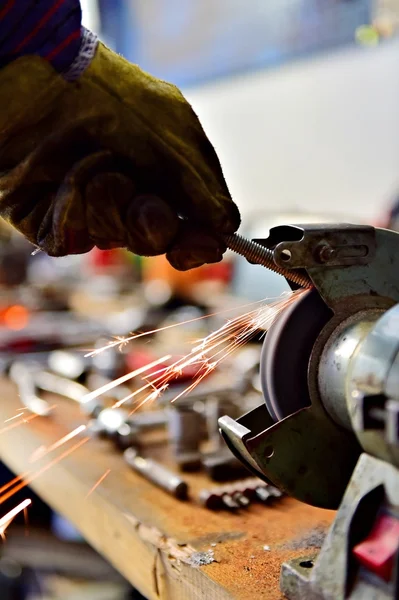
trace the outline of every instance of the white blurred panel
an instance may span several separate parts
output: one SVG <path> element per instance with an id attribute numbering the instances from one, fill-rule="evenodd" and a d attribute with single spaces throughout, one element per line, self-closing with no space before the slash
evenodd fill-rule
<path id="1" fill-rule="evenodd" d="M 333 53 L 316 61 L 305 61 L 273 71 L 264 71 L 185 91 L 219 153 L 230 188 L 243 214 L 261 209 L 298 210 L 349 213 L 364 220 L 374 217 L 399 186 L 399 41 L 395 40 L 374 49 L 355 49 Z"/>

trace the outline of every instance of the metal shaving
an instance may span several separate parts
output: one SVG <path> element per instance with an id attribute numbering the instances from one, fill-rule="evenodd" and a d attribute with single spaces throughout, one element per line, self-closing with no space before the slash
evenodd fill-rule
<path id="1" fill-rule="evenodd" d="M 214 555 L 214 551 L 209 551 L 207 552 L 196 552 L 191 555 L 188 559 L 187 563 L 194 567 L 198 567 L 210 564 L 215 562 Z"/>

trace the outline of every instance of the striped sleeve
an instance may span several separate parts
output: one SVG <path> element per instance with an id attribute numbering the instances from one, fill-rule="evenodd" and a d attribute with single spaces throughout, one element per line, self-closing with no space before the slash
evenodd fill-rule
<path id="1" fill-rule="evenodd" d="M 80 49 L 82 36 L 81 17 L 81 9 L 79 0 L 0 0 L 0 67 L 23 55 L 36 54 L 49 61 L 57 71 L 64 72 L 68 70 L 78 54 Z"/>

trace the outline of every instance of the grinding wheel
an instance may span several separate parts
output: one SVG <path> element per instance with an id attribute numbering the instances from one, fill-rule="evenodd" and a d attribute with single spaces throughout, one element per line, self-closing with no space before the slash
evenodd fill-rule
<path id="1" fill-rule="evenodd" d="M 276 320 L 268 331 L 263 346 L 261 355 L 260 372 L 262 390 L 267 408 L 271 416 L 276 422 L 311 404 L 308 388 L 307 376 L 309 360 L 314 343 L 323 326 L 331 319 L 332 313 L 315 290 L 310 290 L 283 312 Z"/>

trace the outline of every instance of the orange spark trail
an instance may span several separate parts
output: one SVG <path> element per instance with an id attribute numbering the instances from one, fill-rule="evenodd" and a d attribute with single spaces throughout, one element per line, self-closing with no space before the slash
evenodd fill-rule
<path id="1" fill-rule="evenodd" d="M 154 384 L 162 379 L 163 375 L 153 380 L 152 380 L 133 392 L 115 403 L 112 407 L 113 408 L 117 408 L 129 400 L 135 397 L 139 394 L 145 390 L 149 388 L 154 388 L 155 386 Z M 164 368 L 152 374 L 153 375 L 158 374 L 156 373 L 162 372 L 162 373 L 166 372 L 168 368 Z"/>
<path id="2" fill-rule="evenodd" d="M 187 324 L 210 317 L 212 315 L 203 315 L 203 316 L 194 318 L 189 320 L 176 323 L 156 329 L 140 333 L 134 334 L 125 338 L 126 337 L 118 337 L 115 341 L 111 341 L 103 347 L 99 348 L 88 353 L 83 356 L 85 357 L 93 357 L 105 351 L 113 348 L 117 346 L 122 346 L 130 342 L 143 337 L 158 333 L 158 332 L 163 331 L 182 325 Z"/>
<path id="3" fill-rule="evenodd" d="M 28 410 L 24 407 L 23 407 L 16 409 L 16 411 L 17 414 L 5 420 L 4 423 L 6 423 L 17 418 L 25 416 L 22 413 L 26 410 Z"/>
<path id="4" fill-rule="evenodd" d="M 94 485 L 90 490 L 86 496 L 87 499 L 98 487 L 104 480 L 109 474 L 111 471 L 111 469 L 107 469 L 105 472 Z"/>
<path id="5" fill-rule="evenodd" d="M 0 490 L 0 494 L 2 493 L 14 485 L 19 481 L 22 481 L 28 474 L 29 476 L 29 472 L 26 472 L 22 474 L 18 476 L 17 476 L 6 484 L 1 487 Z"/>
<path id="6" fill-rule="evenodd" d="M 229 355 L 248 341 L 262 329 L 266 331 L 280 313 L 306 291 L 300 290 L 273 303 L 234 318 L 228 321 L 220 328 L 197 342 L 189 354 L 177 360 L 167 367 L 161 368 L 142 379 L 147 382 L 138 390 L 118 401 L 114 406 L 119 406 L 124 402 L 149 388 L 153 389 L 138 405 L 132 412 L 138 410 L 144 403 L 153 401 L 166 390 L 171 382 L 189 365 L 198 364 L 198 371 L 196 377 L 189 386 L 174 398 L 172 402 L 191 391 Z M 37 471 L 29 471 L 15 478 L 0 489 L 0 505 L 53 466 L 89 441 L 91 437 L 85 437 Z M 167 355 L 115 380 L 86 395 L 82 402 L 87 402 L 107 392 L 117 386 L 167 361 L 171 356 Z M 81 425 L 47 448 L 38 450 L 39 454 L 32 462 L 67 442 L 86 429 L 86 425 Z M 31 415 L 0 430 L 0 434 L 35 419 L 39 415 Z M 95 490 L 110 472 L 108 469 L 89 492 L 88 496 Z M 133 337 L 125 341 L 151 333 L 147 332 Z M 188 323 L 212 315 L 208 315 L 186 322 Z M 185 323 L 178 323 L 164 328 L 174 327 Z M 4 531 L 0 530 L 0 535 L 4 536 Z M 120 340 L 112 345 L 121 344 Z M 98 351 L 104 350 L 112 346 L 108 346 Z M 54 404 L 50 409 L 56 408 Z"/>
<path id="7" fill-rule="evenodd" d="M 31 499 L 26 499 L 5 515 L 0 519 L 0 532 L 2 539 L 4 535 L 5 531 L 17 514 L 23 511 L 32 503 Z"/>
<path id="8" fill-rule="evenodd" d="M 18 418 L 23 417 L 23 414 L 21 413 L 19 414 L 18 414 L 5 420 L 4 423 L 6 423 Z"/>
<path id="9" fill-rule="evenodd" d="M 39 415 L 34 414 L 27 417 L 22 419 L 22 420 L 7 426 L 0 429 L 0 434 L 15 428 L 25 423 L 28 423 L 39 416 Z"/>
<path id="10" fill-rule="evenodd" d="M 272 304 L 267 305 L 230 320 L 221 327 L 198 342 L 188 355 L 176 361 L 165 369 L 163 374 L 153 379 L 154 373 L 148 376 L 149 383 L 159 391 L 166 386 L 182 372 L 184 368 L 190 365 L 198 364 L 199 368 L 194 381 L 174 398 L 172 402 L 189 393 L 230 354 L 247 342 L 262 329 L 267 330 L 282 311 L 295 301 L 301 294 L 305 293 L 304 290 L 298 290 Z M 148 384 L 140 389 L 135 394 L 146 388 Z M 143 401 L 148 401 L 148 397 Z"/>
<path id="11" fill-rule="evenodd" d="M 113 348 L 117 346 L 122 346 L 130 342 L 145 336 L 147 336 L 176 327 L 202 320 L 230 312 L 236 311 L 236 310 L 264 302 L 264 300 L 260 300 L 236 307 L 234 307 L 213 313 L 187 320 L 175 323 L 156 329 L 140 333 L 134 334 L 128 337 L 118 336 L 116 340 L 108 342 L 105 346 L 91 351 L 84 355 L 84 357 L 93 357 L 105 351 Z"/>
<path id="12" fill-rule="evenodd" d="M 274 302 L 229 320 L 220 328 L 199 341 L 189 354 L 168 366 L 152 373 L 145 379 L 148 383 L 114 403 L 113 408 L 119 407 L 150 387 L 158 391 L 150 394 L 138 405 L 140 406 L 145 402 L 152 401 L 164 391 L 171 381 L 181 374 L 184 368 L 191 365 L 198 365 L 198 371 L 196 379 L 179 397 L 195 388 L 203 378 L 215 369 L 219 363 L 235 350 L 248 341 L 263 327 L 268 328 L 279 313 L 296 299 L 305 290 L 300 290 L 284 295 Z M 84 397 L 83 402 L 87 402 L 109 391 L 115 387 L 141 374 L 172 357 L 169 355 L 157 360 L 95 390 Z M 128 338 L 119 338 L 115 341 L 86 355 L 93 356 L 103 351 L 146 335 L 209 317 L 214 315 L 205 315 L 200 317 L 147 332 L 134 335 Z M 252 306 L 266 301 L 262 300 L 243 306 Z M 211 358 L 223 354 L 211 363 Z M 209 354 L 215 349 L 220 349 L 212 355 Z M 229 310 L 237 310 L 237 306 Z M 225 313 L 230 311 L 220 311 Z M 137 406 L 133 411 L 137 410 Z"/>
<path id="13" fill-rule="evenodd" d="M 29 537 L 29 525 L 28 512 L 27 507 L 25 507 L 23 513 L 24 511 L 24 529 L 25 537 Z"/>
<path id="14" fill-rule="evenodd" d="M 86 429 L 87 427 L 86 425 L 82 425 L 77 428 L 47 448 L 43 446 L 39 447 L 32 455 L 29 460 L 29 462 L 33 463 L 47 454 L 53 450 L 59 447 Z M 1 494 L 11 487 L 27 478 L 31 473 L 31 471 L 27 471 L 17 476 L 7 483 L 3 485 L 0 489 L 0 494 Z"/>
<path id="15" fill-rule="evenodd" d="M 27 416 L 29 417 L 24 417 L 22 414 L 23 418 L 23 419 L 19 421 L 7 426 L 0 429 L 0 435 L 10 430 L 20 426 L 24 424 L 26 424 L 30 422 L 36 418 L 40 416 L 41 415 L 34 414 L 32 415 Z M 55 408 L 56 405 L 54 405 L 49 407 L 49 411 Z"/>
<path id="16" fill-rule="evenodd" d="M 156 360 L 125 375 L 115 380 L 108 383 L 88 394 L 87 394 L 82 398 L 81 403 L 86 403 L 93 399 L 94 399 L 116 387 L 121 384 L 139 375 L 171 358 L 171 355 L 166 355 L 161 358 Z"/>
<path id="17" fill-rule="evenodd" d="M 129 414 L 128 416 L 130 416 L 139 410 L 144 404 L 149 403 L 150 403 L 160 396 L 164 390 L 168 387 L 168 384 L 166 384 L 158 389 L 157 388 L 152 392 L 145 397 Z M 152 388 L 153 387 L 151 383 L 144 387 L 148 387 L 150 384 Z"/>
<path id="18" fill-rule="evenodd" d="M 188 355 L 180 359 L 165 369 L 163 375 L 151 380 L 150 384 L 157 389 L 159 393 L 188 365 L 198 364 L 199 368 L 195 380 L 172 401 L 173 402 L 192 391 L 207 375 L 213 371 L 222 360 L 252 338 L 257 332 L 265 326 L 269 327 L 279 313 L 296 299 L 301 290 L 273 304 L 239 316 L 227 322 L 218 330 L 211 333 L 197 344 Z M 122 403 L 150 386 L 147 384 L 126 398 L 122 399 Z M 151 398 L 152 394 L 141 401 L 140 406 Z M 218 348 L 217 352 L 209 355 L 211 351 Z M 149 378 L 156 374 L 152 373 Z M 215 360 L 217 355 L 221 356 Z M 133 412 L 137 411 L 136 407 Z"/>
<path id="19" fill-rule="evenodd" d="M 38 477 L 49 469 L 56 464 L 71 454 L 86 443 L 92 438 L 89 437 L 85 437 L 70 448 L 64 451 L 62 454 L 51 461 L 46 465 L 37 471 L 28 475 L 21 483 L 17 485 L 6 493 L 0 496 L 0 504 L 6 501 L 16 493 L 28 485 Z"/>
<path id="20" fill-rule="evenodd" d="M 37 449 L 32 455 L 28 461 L 32 463 L 35 462 L 47 454 L 58 448 L 62 445 L 69 441 L 82 432 L 87 429 L 87 425 L 81 425 L 61 438 L 48 447 L 42 446 Z"/>

